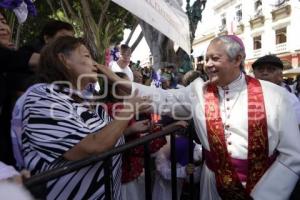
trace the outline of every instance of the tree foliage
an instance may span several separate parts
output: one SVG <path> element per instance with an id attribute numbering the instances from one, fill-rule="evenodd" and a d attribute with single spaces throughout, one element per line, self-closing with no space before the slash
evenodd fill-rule
<path id="1" fill-rule="evenodd" d="M 22 26 L 22 33 L 20 39 L 21 44 L 31 41 L 37 37 L 45 23 L 50 19 L 57 19 L 71 23 L 75 28 L 77 36 L 82 36 L 86 39 L 94 57 L 95 57 L 97 61 L 104 63 L 105 51 L 111 44 L 116 44 L 121 42 L 123 38 L 123 30 L 126 28 L 132 29 L 136 23 L 135 17 L 124 9 L 109 0 L 58 0 L 54 1 L 50 0 L 39 0 L 35 2 L 38 12 L 38 17 L 29 17 L 28 21 Z"/>
<path id="2" fill-rule="evenodd" d="M 136 17 L 110 0 L 38 0 L 34 2 L 38 11 L 38 17 L 30 17 L 24 25 L 18 26 L 14 16 L 10 15 L 9 20 L 13 28 L 15 37 L 18 29 L 21 34 L 19 38 L 21 45 L 31 41 L 38 37 L 43 26 L 50 19 L 57 19 L 71 23 L 75 28 L 77 36 L 82 36 L 87 40 L 93 56 L 99 63 L 104 63 L 105 57 L 105 50 L 111 45 L 120 43 L 123 38 L 123 32 L 126 27 L 134 31 L 137 25 L 140 24 L 142 28 L 142 32 L 133 46 L 133 50 L 136 47 L 143 36 L 145 37 L 153 57 L 154 65 L 156 68 L 175 63 L 179 67 L 186 63 L 182 58 L 190 57 L 180 48 L 176 53 L 174 50 L 174 43 L 151 26 L 140 20 L 136 19 Z M 187 14 L 190 20 L 191 42 L 192 43 L 197 25 L 201 19 L 203 10 L 205 6 L 206 1 L 200 0 L 196 0 L 191 7 L 190 0 L 186 0 L 187 4 Z M 129 43 L 132 35 L 131 33 L 125 43 Z"/>

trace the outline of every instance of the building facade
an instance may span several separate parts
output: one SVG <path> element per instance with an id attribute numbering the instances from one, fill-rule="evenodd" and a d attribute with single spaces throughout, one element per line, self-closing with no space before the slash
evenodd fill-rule
<path id="1" fill-rule="evenodd" d="M 247 72 L 251 72 L 251 64 L 258 58 L 267 54 L 276 54 L 284 63 L 286 68 L 295 68 L 300 66 L 300 38 L 298 34 L 300 33 L 300 0 L 214 0 L 213 4 L 209 12 L 213 12 L 211 19 L 202 19 L 205 20 L 209 20 L 209 24 L 213 24 L 212 28 L 206 29 L 203 25 L 202 30 L 198 31 L 192 47 L 196 53 L 196 57 L 200 56 L 205 53 L 204 51 L 207 47 L 210 40 L 219 35 L 230 34 L 234 34 L 240 37 L 244 41 L 246 52 L 246 59 L 245 68 Z M 197 62 L 201 61 L 202 57 L 199 58 Z"/>

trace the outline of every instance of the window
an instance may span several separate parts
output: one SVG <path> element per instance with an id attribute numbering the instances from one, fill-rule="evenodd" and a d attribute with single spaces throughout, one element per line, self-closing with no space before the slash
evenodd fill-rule
<path id="1" fill-rule="evenodd" d="M 256 11 L 261 8 L 262 4 L 261 0 L 257 0 L 257 2 L 256 0 L 254 5 L 255 11 Z"/>
<path id="2" fill-rule="evenodd" d="M 236 18 L 237 22 L 240 22 L 242 19 L 242 5 L 238 5 L 236 8 Z"/>
<path id="3" fill-rule="evenodd" d="M 253 38 L 253 48 L 254 50 L 261 49 L 261 35 L 254 37 Z"/>
<path id="4" fill-rule="evenodd" d="M 221 17 L 221 24 L 222 26 L 226 26 L 226 19 L 225 14 L 222 14 Z"/>
<path id="5" fill-rule="evenodd" d="M 219 31 L 224 31 L 226 27 L 226 18 L 225 14 L 222 14 L 220 18 L 221 18 L 221 25 L 219 27 Z"/>
<path id="6" fill-rule="evenodd" d="M 276 0 L 275 2 L 275 6 L 278 7 L 279 7 L 288 1 L 286 0 Z"/>
<path id="7" fill-rule="evenodd" d="M 254 6 L 255 16 L 258 16 L 262 14 L 262 4 L 261 0 L 257 0 L 257 2 L 256 0 Z"/>
<path id="8" fill-rule="evenodd" d="M 287 41 L 286 31 L 286 27 L 283 28 L 279 29 L 278 28 L 275 32 L 276 36 L 276 44 L 286 43 Z"/>

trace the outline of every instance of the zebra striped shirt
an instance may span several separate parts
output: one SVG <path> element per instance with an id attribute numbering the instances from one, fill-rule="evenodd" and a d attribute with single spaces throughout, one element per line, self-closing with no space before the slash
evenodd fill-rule
<path id="1" fill-rule="evenodd" d="M 34 88 L 28 93 L 23 106 L 23 118 L 22 151 L 26 168 L 30 170 L 32 174 L 37 174 L 63 165 L 68 162 L 61 156 L 78 143 L 89 134 L 98 131 L 108 124 L 112 120 L 101 105 L 97 105 L 95 110 L 91 111 L 84 103 L 78 103 L 69 95 L 61 91 L 51 89 L 50 85 L 43 84 Z M 63 200 L 70 199 L 104 199 L 104 171 L 102 162 L 98 162 L 48 182 L 46 188 L 47 199 L 59 199 Z M 113 199 L 120 199 L 121 169 L 121 155 L 117 155 L 112 158 L 112 163 Z M 116 146 L 120 145 L 124 143 L 124 139 L 122 136 L 117 142 Z"/>

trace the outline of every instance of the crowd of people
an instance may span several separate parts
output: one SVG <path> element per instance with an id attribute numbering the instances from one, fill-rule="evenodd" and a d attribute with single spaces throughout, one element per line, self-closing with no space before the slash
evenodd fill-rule
<path id="1" fill-rule="evenodd" d="M 127 44 L 120 45 L 120 55 L 106 66 L 94 61 L 84 39 L 74 37 L 74 29 L 69 23 L 53 20 L 45 25 L 38 40 L 17 50 L 11 40 L 11 31 L 3 11 L 0 9 L 0 60 L 2 64 L 0 77 L 1 87 L 0 121 L 1 125 L 0 144 L 0 197 L 10 198 L 11 192 L 2 188 L 10 188 L 11 183 L 21 184 L 26 178 L 66 165 L 70 162 L 101 154 L 123 144 L 174 126 L 182 127 L 172 134 L 177 135 L 175 140 L 178 198 L 184 199 L 184 185 L 189 181 L 188 177 L 193 174 L 199 188 L 196 198 L 205 200 L 232 199 L 289 199 L 299 178 L 300 170 L 300 138 L 299 127 L 300 121 L 299 78 L 294 90 L 284 83 L 282 74 L 283 66 L 282 62 L 276 55 L 266 55 L 254 62 L 252 66 L 255 78 L 244 73 L 245 48 L 242 40 L 234 35 L 217 36 L 210 42 L 205 57 L 204 69 L 182 73 L 177 71 L 176 65 L 164 66 L 158 72 L 149 67 L 143 68 L 130 62 L 131 50 Z M 24 191 L 24 199 L 32 199 L 36 197 L 43 199 L 105 199 L 105 194 L 103 161 L 99 161 L 45 183 L 37 195 Z M 113 199 L 134 199 L 145 199 L 144 152 L 143 148 L 139 146 L 111 158 Z M 153 199 L 171 199 L 171 180 L 170 137 L 163 137 L 153 140 L 149 145 L 149 151 L 154 161 L 152 168 L 154 174 Z M 194 134 L 195 140 L 192 145 L 194 159 L 189 159 L 187 133 Z M 99 72 L 107 81 L 99 85 Z M 104 90 L 107 90 L 107 95 L 101 99 Z M 19 185 L 15 190 L 21 192 Z"/>

